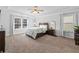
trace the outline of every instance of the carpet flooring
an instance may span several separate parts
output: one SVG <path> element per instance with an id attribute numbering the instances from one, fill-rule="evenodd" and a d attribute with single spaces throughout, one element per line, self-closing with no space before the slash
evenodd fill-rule
<path id="1" fill-rule="evenodd" d="M 15 35 L 7 37 L 6 36 L 6 40 L 5 43 L 6 41 L 5 49 L 5 53 L 79 53 L 79 46 L 76 46 L 74 42 L 74 40 L 60 37 L 56 37 L 49 35 L 45 35 L 41 37 L 36 40 L 33 40 L 33 39 L 29 37 L 24 34 L 18 34 L 20 35 Z"/>

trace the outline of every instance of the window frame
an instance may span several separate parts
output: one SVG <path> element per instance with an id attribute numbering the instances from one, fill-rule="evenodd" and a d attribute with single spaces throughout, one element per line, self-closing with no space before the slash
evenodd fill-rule
<path id="1" fill-rule="evenodd" d="M 64 24 L 70 24 L 74 25 L 74 15 L 72 14 L 65 14 L 67 15 L 63 15 L 63 31 L 68 31 L 69 30 L 70 32 L 70 29 L 64 30 Z M 73 16 L 73 21 L 68 23 L 64 23 L 64 17 L 67 16 L 65 17 L 69 16 Z M 72 30 L 73 32 L 73 27 Z"/>
<path id="2" fill-rule="evenodd" d="M 24 18 L 22 20 L 22 28 L 26 28 L 27 27 L 27 20 L 28 19 Z M 23 21 L 26 20 L 25 22 Z M 25 24 L 26 26 L 24 26 Z"/>
<path id="3" fill-rule="evenodd" d="M 14 29 L 20 29 L 21 27 L 21 18 L 17 17 L 14 19 L 14 25 L 13 24 L 14 28 Z M 17 18 L 18 19 L 20 20 L 20 24 L 19 22 L 15 22 Z M 20 25 L 20 27 L 16 28 L 15 28 L 16 26 L 15 25 Z"/>
<path id="4" fill-rule="evenodd" d="M 27 28 L 27 18 L 19 17 L 17 16 L 17 17 L 14 17 L 14 21 L 13 21 L 13 28 L 14 28 L 14 30 L 23 29 L 23 28 Z M 24 23 L 24 19 L 26 19 L 26 23 Z M 20 21 L 16 21 L 16 19 L 19 19 Z M 26 24 L 26 26 L 23 26 L 24 24 Z M 18 28 L 15 28 L 15 27 L 19 26 Z M 18 25 L 16 26 L 16 25 Z M 16 22 L 15 21 L 16 21 Z"/>

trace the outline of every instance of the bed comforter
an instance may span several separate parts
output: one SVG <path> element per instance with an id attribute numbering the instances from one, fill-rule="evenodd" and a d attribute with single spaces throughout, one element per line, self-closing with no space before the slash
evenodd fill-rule
<path id="1" fill-rule="evenodd" d="M 28 35 L 34 38 L 35 39 L 38 33 L 44 33 L 48 30 L 47 29 L 46 27 L 41 28 L 43 27 L 30 27 L 32 28 L 27 28 L 26 33 Z"/>

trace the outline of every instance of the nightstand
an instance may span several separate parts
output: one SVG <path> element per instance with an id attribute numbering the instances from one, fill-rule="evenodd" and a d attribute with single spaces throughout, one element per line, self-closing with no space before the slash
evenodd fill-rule
<path id="1" fill-rule="evenodd" d="M 55 31 L 56 30 L 48 30 L 47 29 L 46 34 L 54 36 L 56 36 Z"/>

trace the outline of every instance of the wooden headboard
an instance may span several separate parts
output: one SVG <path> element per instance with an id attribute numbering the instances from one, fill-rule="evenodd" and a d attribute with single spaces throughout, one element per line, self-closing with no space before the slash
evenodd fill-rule
<path id="1" fill-rule="evenodd" d="M 47 31 L 49 28 L 49 24 L 47 23 L 39 23 L 39 25 L 47 25 Z"/>

